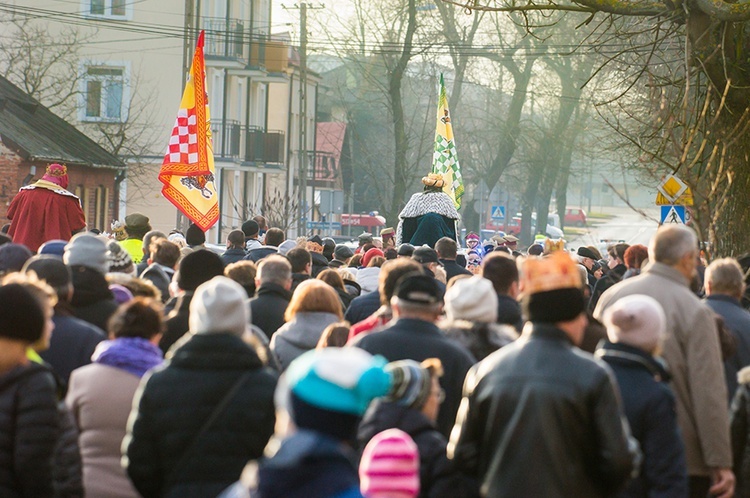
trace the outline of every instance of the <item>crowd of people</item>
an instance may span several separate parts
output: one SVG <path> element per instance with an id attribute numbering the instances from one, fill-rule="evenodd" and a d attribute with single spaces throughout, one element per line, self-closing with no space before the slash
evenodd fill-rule
<path id="1" fill-rule="evenodd" d="M 433 245 L 396 244 L 397 234 L 426 233 L 420 224 L 360 236 L 356 250 L 316 235 L 292 239 L 257 216 L 229 234 L 222 255 L 205 247 L 205 234 L 195 227 L 167 234 L 152 230 L 148 218 L 135 212 L 113 226 L 113 234 L 79 233 L 69 239 L 43 240 L 34 250 L 4 234 L 0 241 L 0 497 L 336 497 L 716 497 L 750 496 L 750 314 L 745 293 L 748 261 L 725 258 L 704 264 L 693 229 L 676 225 L 661 227 L 648 245 L 612 244 L 603 258 L 596 247 L 565 248 L 561 243 L 534 244 L 522 252 L 513 236 L 484 241 L 469 233 L 463 251 L 454 236 L 439 237 Z"/>

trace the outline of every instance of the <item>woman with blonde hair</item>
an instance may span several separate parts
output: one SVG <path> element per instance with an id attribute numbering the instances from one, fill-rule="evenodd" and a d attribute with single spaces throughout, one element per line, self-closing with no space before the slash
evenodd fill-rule
<path id="1" fill-rule="evenodd" d="M 341 301 L 335 290 L 328 284 L 320 280 L 315 279 L 302 282 L 295 291 L 285 313 L 286 323 L 276 331 L 271 340 L 270 347 L 281 371 L 285 370 L 293 360 L 305 352 L 314 349 L 327 326 L 343 319 Z"/>

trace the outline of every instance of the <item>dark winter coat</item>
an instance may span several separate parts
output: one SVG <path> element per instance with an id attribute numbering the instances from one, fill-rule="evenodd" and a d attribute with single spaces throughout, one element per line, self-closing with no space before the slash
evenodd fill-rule
<path id="1" fill-rule="evenodd" d="M 265 333 L 269 340 L 272 336 L 285 322 L 284 315 L 292 296 L 291 292 L 280 285 L 273 283 L 264 283 L 256 290 L 256 296 L 249 301 L 251 312 L 251 322 Z"/>
<path id="2" fill-rule="evenodd" d="M 75 369 L 91 363 L 91 357 L 97 345 L 106 338 L 104 331 L 84 321 L 74 317 L 61 314 L 56 312 L 52 319 L 55 327 L 50 340 L 50 345 L 48 349 L 40 353 L 41 358 L 50 365 L 54 371 L 67 385 L 71 372 Z"/>
<path id="3" fill-rule="evenodd" d="M 354 298 L 351 302 L 345 314 L 345 320 L 353 325 L 366 319 L 381 307 L 379 292 L 373 292 Z"/>
<path id="4" fill-rule="evenodd" d="M 274 430 L 275 417 L 273 401 L 276 376 L 271 370 L 264 367 L 255 352 L 239 338 L 230 334 L 195 334 L 174 352 L 174 356 L 161 368 L 154 370 L 143 379 L 137 393 L 128 433 L 123 443 L 127 456 L 127 472 L 136 489 L 145 497 L 178 497 L 182 498 L 215 496 L 237 480 L 247 461 L 260 457 L 267 442 Z M 216 407 L 240 377 L 249 374 L 223 411 L 197 442 L 178 475 L 172 474 L 176 466 Z"/>
<path id="5" fill-rule="evenodd" d="M 493 323 L 473 322 L 463 320 L 449 321 L 440 323 L 441 330 L 450 338 L 456 341 L 464 347 L 472 354 L 476 361 L 480 361 L 502 347 L 506 346 L 518 338 L 518 335 L 515 329 L 507 325 L 501 325 Z"/>
<path id="6" fill-rule="evenodd" d="M 108 328 L 108 320 L 118 307 L 110 290 L 103 274 L 86 266 L 75 265 L 71 267 L 74 291 L 71 303 L 74 315 L 78 318 L 94 325 L 105 332 Z"/>
<path id="7" fill-rule="evenodd" d="M 418 447 L 420 460 L 420 498 L 458 498 L 479 496 L 477 482 L 457 472 L 453 461 L 448 460 L 446 453 L 447 440 L 427 417 L 418 410 L 393 403 L 375 402 L 370 406 L 359 427 L 358 434 L 359 451 L 362 452 L 367 443 L 378 433 L 391 428 L 397 428 L 409 434 Z"/>
<path id="8" fill-rule="evenodd" d="M 301 283 L 304 281 L 308 280 L 312 277 L 310 275 L 298 273 L 292 273 L 292 285 L 290 290 L 292 294 L 293 293 L 299 285 Z"/>
<path id="9" fill-rule="evenodd" d="M 194 293 L 192 290 L 184 293 L 179 297 L 174 309 L 168 316 L 166 323 L 166 329 L 159 343 L 159 347 L 165 355 L 174 344 L 188 332 L 189 328 L 189 309 Z"/>
<path id="10" fill-rule="evenodd" d="M 668 385 L 670 377 L 663 365 L 642 350 L 628 345 L 605 342 L 596 354 L 612 368 L 619 386 L 625 411 L 633 437 L 638 440 L 643 458 L 638 478 L 630 480 L 625 490 L 618 494 L 619 498 L 666 498 L 688 496 L 688 482 L 684 448 L 677 424 L 675 397 Z"/>
<path id="11" fill-rule="evenodd" d="M 82 473 L 82 461 L 78 437 L 79 432 L 72 414 L 63 401 L 58 401 L 58 415 L 60 423 L 60 436 L 57 441 L 53 471 L 55 494 L 55 498 L 84 498 L 84 491 Z"/>
<path id="12" fill-rule="evenodd" d="M 387 328 L 362 336 L 353 344 L 374 355 L 379 353 L 389 361 L 409 359 L 419 362 L 429 358 L 437 358 L 441 360 L 445 374 L 440 379 L 440 383 L 445 392 L 445 399 L 440 408 L 437 423 L 437 427 L 444 436 L 448 437 L 453 426 L 461 399 L 462 388 L 466 374 L 475 361 L 471 354 L 462 346 L 446 337 L 435 324 L 424 320 L 401 318 Z"/>
<path id="13" fill-rule="evenodd" d="M 457 275 L 467 275 L 471 276 L 473 274 L 465 268 L 461 266 L 455 260 L 440 259 L 439 261 L 442 265 L 446 273 L 446 278 L 449 282 L 451 278 Z"/>
<path id="14" fill-rule="evenodd" d="M 743 368 L 750 365 L 750 313 L 742 307 L 740 301 L 730 296 L 714 294 L 706 297 L 704 301 L 712 310 L 723 318 L 724 324 L 735 339 L 736 353 L 724 361 L 725 375 L 730 403 L 738 386 L 737 376 L 739 371 Z"/>
<path id="15" fill-rule="evenodd" d="M 312 278 L 316 278 L 318 274 L 324 270 L 329 268 L 328 259 L 321 253 L 311 252 L 312 263 L 311 276 Z"/>
<path id="16" fill-rule="evenodd" d="M 244 249 L 240 248 L 229 248 L 220 256 L 225 266 L 242 260 L 246 258 L 247 253 Z"/>
<path id="17" fill-rule="evenodd" d="M 509 325 L 515 328 L 517 332 L 521 332 L 523 328 L 523 323 L 521 307 L 517 300 L 507 295 L 502 294 L 498 294 L 498 314 L 497 323 Z"/>
<path id="18" fill-rule="evenodd" d="M 147 280 L 153 283 L 161 293 L 161 297 L 162 303 L 166 303 L 170 297 L 169 288 L 175 273 L 174 269 L 168 268 L 157 263 L 152 263 L 145 271 L 140 274 L 140 278 Z"/>
<path id="19" fill-rule="evenodd" d="M 0 376 L 0 496 L 7 498 L 23 497 L 50 498 L 54 496 L 53 458 L 60 433 L 60 424 L 55 379 L 49 368 L 35 363 L 31 363 L 27 365 L 19 366 Z"/>
<path id="20" fill-rule="evenodd" d="M 589 303 L 589 310 L 593 312 L 602 294 L 611 287 L 623 280 L 623 277 L 628 268 L 623 264 L 618 264 L 605 275 L 595 283 Z"/>
<path id="21" fill-rule="evenodd" d="M 739 372 L 738 376 L 739 386 L 735 393 L 730 412 L 731 422 L 731 437 L 733 454 L 734 472 L 737 479 L 736 498 L 750 498 L 750 367 L 746 367 Z"/>
<path id="22" fill-rule="evenodd" d="M 244 259 L 252 261 L 257 263 L 257 262 L 270 255 L 278 253 L 278 247 L 274 246 L 261 246 L 249 250 L 246 255 Z"/>
<path id="23" fill-rule="evenodd" d="M 463 402 L 449 448 L 460 469 L 480 480 L 483 495 L 495 498 L 514 497 L 559 497 L 582 498 L 611 496 L 626 483 L 635 464 L 614 378 L 606 364 L 577 349 L 564 332 L 549 324 L 534 323 L 528 338 L 504 347 L 475 366 L 467 375 Z"/>

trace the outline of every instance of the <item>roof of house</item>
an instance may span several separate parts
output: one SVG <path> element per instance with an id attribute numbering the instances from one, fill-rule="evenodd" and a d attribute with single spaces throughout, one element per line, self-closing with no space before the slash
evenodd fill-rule
<path id="1" fill-rule="evenodd" d="M 71 164 L 87 165 L 93 167 L 126 168 L 125 162 L 107 151 L 72 125 L 58 116 L 3 77 L 0 77 L 0 137 L 6 145 L 22 154 L 24 159 Z"/>

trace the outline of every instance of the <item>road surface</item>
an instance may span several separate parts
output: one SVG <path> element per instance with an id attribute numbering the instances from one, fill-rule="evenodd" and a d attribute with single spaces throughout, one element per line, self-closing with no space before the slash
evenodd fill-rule
<path id="1" fill-rule="evenodd" d="M 615 216 L 611 219 L 601 220 L 590 220 L 585 234 L 566 237 L 567 241 L 567 247 L 576 249 L 580 246 L 587 245 L 594 245 L 598 247 L 607 246 L 600 241 L 612 241 L 611 243 L 622 241 L 631 245 L 638 244 L 648 245 L 651 238 L 656 232 L 658 225 L 656 221 L 660 210 L 656 207 L 643 210 L 651 219 L 645 218 L 638 213 L 628 208 L 607 208 L 604 212 Z"/>

